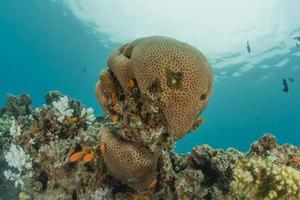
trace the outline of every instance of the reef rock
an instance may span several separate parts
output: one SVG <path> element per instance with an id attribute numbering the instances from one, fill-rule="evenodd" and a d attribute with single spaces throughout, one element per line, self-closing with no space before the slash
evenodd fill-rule
<path id="1" fill-rule="evenodd" d="M 152 151 L 132 141 L 123 140 L 121 130 L 115 127 L 117 123 L 112 123 L 110 117 L 105 117 L 100 122 L 78 101 L 63 95 L 50 104 L 32 110 L 31 115 L 14 117 L 14 122 L 4 114 L 1 118 L 2 121 L 8 121 L 9 126 L 5 123 L 0 123 L 0 130 L 8 131 L 10 139 L 5 141 L 7 147 L 4 154 L 8 166 L 3 169 L 4 177 L 16 185 L 17 189 L 6 194 L 0 193 L 4 199 L 19 196 L 11 192 L 21 192 L 19 197 L 35 200 L 46 199 L 81 199 L 85 200 L 92 199 L 140 199 L 157 200 L 190 199 L 194 200 L 218 199 L 222 200 L 241 199 L 300 199 L 300 148 L 292 145 L 278 145 L 274 136 L 267 134 L 252 145 L 249 152 L 243 153 L 231 148 L 226 151 L 219 149 L 215 149 L 207 145 L 196 146 L 190 154 L 179 155 L 173 151 L 171 147 L 165 146 L 159 151 Z M 68 98 L 68 106 L 60 111 L 73 110 L 72 115 L 65 115 L 61 112 L 57 113 L 58 105 L 64 105 L 65 98 Z M 70 156 L 82 152 L 87 152 L 75 162 L 70 163 Z M 94 156 L 90 162 L 84 162 L 91 151 Z M 6 190 L 8 185 L 5 181 L 1 191 Z M 65 116 L 63 121 L 58 120 L 61 115 Z"/>

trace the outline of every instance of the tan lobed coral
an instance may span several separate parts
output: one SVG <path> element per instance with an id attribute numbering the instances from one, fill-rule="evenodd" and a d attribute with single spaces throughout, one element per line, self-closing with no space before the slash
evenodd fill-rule
<path id="1" fill-rule="evenodd" d="M 113 82 L 111 80 L 116 78 L 124 93 L 128 93 L 130 86 L 130 80 L 135 80 L 138 86 L 141 96 L 148 93 L 153 93 L 158 94 L 160 101 L 160 107 L 166 119 L 168 131 L 176 139 L 183 137 L 191 128 L 196 121 L 199 114 L 204 110 L 208 103 L 212 89 L 214 77 L 210 66 L 205 57 L 195 48 L 185 43 L 170 38 L 158 36 L 152 36 L 138 39 L 128 44 L 123 45 L 112 53 L 108 61 L 109 70 L 113 73 L 104 72 L 101 76 L 101 82 L 98 82 L 96 89 L 97 96 L 101 103 L 105 108 L 105 110 L 110 110 L 107 108 L 110 91 L 104 90 L 104 88 L 112 88 Z"/>
<path id="2" fill-rule="evenodd" d="M 101 149 L 107 169 L 108 174 L 134 188 L 139 191 L 143 191 L 151 189 L 155 185 L 156 181 L 157 171 L 157 164 L 158 156 L 152 153 L 145 148 L 141 147 L 134 143 L 123 140 L 116 135 L 108 128 L 104 128 L 101 132 Z"/>

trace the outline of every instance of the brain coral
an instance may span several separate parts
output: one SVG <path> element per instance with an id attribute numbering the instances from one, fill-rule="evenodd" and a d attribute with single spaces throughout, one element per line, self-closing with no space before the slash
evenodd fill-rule
<path id="1" fill-rule="evenodd" d="M 129 89 L 128 83 L 130 79 L 135 79 L 142 95 L 148 92 L 154 92 L 158 95 L 161 102 L 161 108 L 166 119 L 169 133 L 178 139 L 185 135 L 190 129 L 196 120 L 198 115 L 202 112 L 207 105 L 211 94 L 213 83 L 213 74 L 210 66 L 205 57 L 195 48 L 185 43 L 166 37 L 155 36 L 138 39 L 128 44 L 122 46 L 113 52 L 108 61 L 108 66 L 125 92 Z"/>
<path id="2" fill-rule="evenodd" d="M 140 191 L 142 191 L 150 189 L 150 185 L 156 180 L 157 172 L 156 170 L 158 157 L 144 148 L 137 145 L 137 144 L 122 140 L 113 134 L 110 129 L 106 128 L 101 132 L 101 145 L 104 145 L 105 150 L 102 150 L 103 155 L 106 166 L 109 174 L 115 178 Z"/>
<path id="3" fill-rule="evenodd" d="M 96 85 L 96 95 L 97 99 L 102 106 L 105 110 L 107 112 L 109 112 L 108 108 L 109 106 L 109 99 L 112 95 L 112 91 L 114 90 L 114 86 L 113 79 L 109 71 L 102 71 L 100 75 L 101 83 L 99 80 L 98 83 Z"/>

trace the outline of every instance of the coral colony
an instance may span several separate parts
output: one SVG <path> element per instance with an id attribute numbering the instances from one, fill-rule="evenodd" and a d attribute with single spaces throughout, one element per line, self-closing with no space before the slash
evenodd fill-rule
<path id="1" fill-rule="evenodd" d="M 173 151 L 175 142 L 197 128 L 203 121 L 199 116 L 208 104 L 212 90 L 214 77 L 210 66 L 204 56 L 192 46 L 170 38 L 156 36 L 138 39 L 120 47 L 112 53 L 108 60 L 108 69 L 101 72 L 99 81 L 96 85 L 96 97 L 106 112 L 105 116 L 94 117 L 93 109 L 84 107 L 80 102 L 62 94 L 57 91 L 51 91 L 46 96 L 46 104 L 34 110 L 31 106 L 31 98 L 27 95 L 15 96 L 9 95 L 7 105 L 0 110 L 0 126 L 1 154 L 8 164 L 4 172 L 5 178 L 13 182 L 18 189 L 19 200 L 66 200 L 87 199 L 100 200 L 106 199 L 127 200 L 153 199 L 206 200 L 256 199 L 295 200 L 300 199 L 300 148 L 292 145 L 277 145 L 274 136 L 267 134 L 253 144 L 246 154 L 231 148 L 227 150 L 215 149 L 207 145 L 195 146 L 190 154 L 180 155 Z"/>

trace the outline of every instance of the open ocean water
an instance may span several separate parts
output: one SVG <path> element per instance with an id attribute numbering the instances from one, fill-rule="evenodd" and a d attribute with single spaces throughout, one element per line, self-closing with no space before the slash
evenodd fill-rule
<path id="1" fill-rule="evenodd" d="M 34 107 L 44 103 L 44 95 L 50 90 L 59 90 L 64 94 L 80 100 L 86 105 L 95 109 L 97 115 L 104 114 L 96 99 L 94 89 L 100 71 L 106 67 L 106 61 L 111 51 L 121 44 L 142 36 L 153 35 L 161 35 L 173 37 L 195 46 L 207 56 L 213 68 L 216 78 L 212 97 L 208 107 L 201 115 L 205 120 L 198 130 L 190 134 L 177 143 L 176 148 L 177 152 L 188 152 L 196 145 L 206 143 L 215 148 L 223 148 L 234 147 L 242 151 L 248 150 L 250 144 L 265 133 L 269 132 L 275 135 L 280 143 L 300 144 L 300 48 L 295 44 L 300 42 L 293 38 L 300 36 L 299 1 L 245 1 L 244 4 L 237 0 L 228 1 L 228 7 L 216 1 L 203 3 L 204 9 L 193 0 L 190 6 L 179 1 L 159 3 L 155 1 L 142 3 L 135 1 L 124 2 L 120 1 L 92 1 L 2 0 L 0 6 L 0 106 L 5 105 L 6 93 L 19 94 L 26 92 L 32 96 Z M 287 80 L 289 91 L 283 92 L 282 78 Z M 249 39 L 251 53 L 247 52 L 246 46 Z"/>

